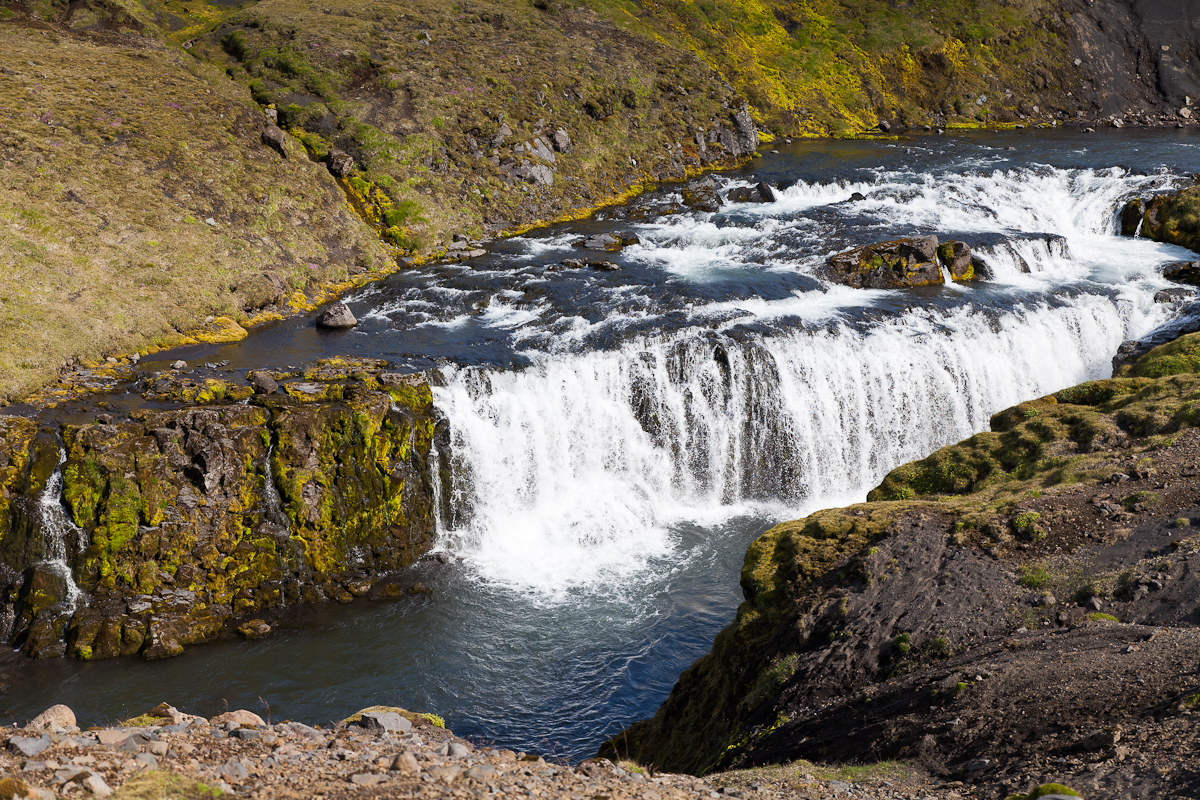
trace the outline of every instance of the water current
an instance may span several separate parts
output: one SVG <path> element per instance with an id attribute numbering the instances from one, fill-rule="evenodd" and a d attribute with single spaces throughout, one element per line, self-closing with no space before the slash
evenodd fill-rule
<path id="1" fill-rule="evenodd" d="M 614 212 L 496 243 L 489 255 L 466 263 L 418 268 L 366 287 L 346 299 L 362 323 L 353 332 L 318 332 L 309 318 L 284 321 L 237 344 L 170 353 L 168 359 L 229 360 L 231 370 L 294 365 L 334 353 L 384 357 L 401 369 L 439 369 L 445 379 L 434 399 L 451 424 L 454 484 L 438 547 L 456 556 L 448 566 L 419 566 L 436 592 L 428 598 L 299 612 L 292 626 L 261 642 L 201 645 L 165 662 L 9 664 L 15 688 L 0 700 L 17 717 L 66 701 L 86 722 L 113 719 L 166 701 L 206 714 L 237 706 L 310 722 L 327 722 L 374 703 L 437 712 L 460 734 L 518 749 L 579 758 L 592 754 L 605 737 L 656 710 L 681 670 L 702 655 L 741 599 L 737 576 L 747 544 L 772 524 L 823 507 L 860 501 L 889 469 L 986 428 L 991 413 L 1085 379 L 1108 377 L 1117 346 L 1168 321 L 1175 309 L 1154 300 L 1163 263 L 1196 257 L 1183 249 L 1115 236 L 1115 214 L 1125 199 L 1172 188 L 1200 169 L 1200 137 L 1180 131 L 1022 132 L 862 142 L 820 141 L 781 145 L 747 169 L 718 177 L 727 186 L 770 183 L 780 200 L 633 222 Z M 988 267 L 986 281 L 905 291 L 853 290 L 822 281 L 819 268 L 832 252 L 900 236 L 927 233 L 968 242 Z M 632 230 L 641 242 L 611 256 L 619 271 L 560 268 L 582 234 Z"/>

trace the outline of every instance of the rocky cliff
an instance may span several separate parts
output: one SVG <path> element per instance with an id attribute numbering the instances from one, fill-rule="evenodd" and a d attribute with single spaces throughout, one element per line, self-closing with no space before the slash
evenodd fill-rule
<path id="1" fill-rule="evenodd" d="M 2 636 L 36 659 L 65 655 L 85 659 L 135 654 L 152 659 L 176 655 L 185 646 L 231 632 L 241 624 L 298 603 L 402 596 L 412 585 L 381 579 L 416 560 L 432 546 L 439 466 L 436 458 L 437 422 L 427 382 L 382 372 L 382 362 L 337 360 L 323 362 L 298 375 L 278 375 L 282 391 L 231 404 L 216 392 L 202 405 L 136 411 L 124 422 L 64 426 L 60 433 L 18 416 L 0 419 L 5 462 L 0 505 L 0 590 L 4 612 Z M 241 630 L 248 637 L 266 633 L 262 622 Z"/>
<path id="2" fill-rule="evenodd" d="M 946 778 L 1003 792 L 1056 774 L 1087 796 L 1193 796 L 1200 787 L 1194 754 L 1200 746 L 1190 716 L 1200 695 L 1191 654 L 1200 642 L 1199 609 L 1200 419 L 1197 333 L 1143 355 L 1127 377 L 1083 384 L 996 414 L 988 431 L 891 472 L 864 504 L 821 512 L 771 529 L 749 548 L 740 580 L 747 600 L 708 654 L 686 670 L 654 718 L 637 723 L 605 744 L 602 754 L 692 773 L 805 759 L 857 763 L 906 758 Z"/>

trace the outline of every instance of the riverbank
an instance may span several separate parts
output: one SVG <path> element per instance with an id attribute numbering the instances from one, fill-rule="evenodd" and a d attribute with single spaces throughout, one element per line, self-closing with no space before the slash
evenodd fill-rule
<path id="1" fill-rule="evenodd" d="M 57 705 L 26 724 L 0 729 L 6 747 L 0 754 L 0 790 L 4 797 L 44 800 L 71 794 L 118 800 L 200 799 L 224 794 L 247 798 L 500 797 L 551 797 L 665 800 L 780 797 L 815 800 L 847 792 L 865 800 L 953 800 L 975 796 L 971 789 L 930 779 L 903 764 L 835 771 L 800 763 L 779 770 L 698 777 L 648 771 L 633 764 L 594 759 L 571 765 L 549 754 L 520 753 L 462 739 L 445 729 L 438 717 L 385 707 L 370 707 L 339 722 L 313 726 L 297 722 L 273 722 L 246 710 L 227 712 L 206 720 L 162 704 L 144 715 L 123 723 L 80 731 L 69 708 Z"/>

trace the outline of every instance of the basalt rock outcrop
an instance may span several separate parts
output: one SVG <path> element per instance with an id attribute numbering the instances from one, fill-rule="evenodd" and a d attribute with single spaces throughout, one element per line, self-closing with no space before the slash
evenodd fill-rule
<path id="1" fill-rule="evenodd" d="M 1200 187 L 1193 186 L 1174 193 L 1161 195 L 1147 199 L 1137 198 L 1129 200 L 1121 212 L 1121 231 L 1123 235 L 1130 236 L 1136 234 L 1155 241 L 1173 244 L 1200 252 Z"/>
<path id="2" fill-rule="evenodd" d="M 835 282 L 855 288 L 891 289 L 930 285 L 944 284 L 943 267 L 947 269 L 953 281 L 967 281 L 976 278 L 976 262 L 968 245 L 957 241 L 939 243 L 938 237 L 932 235 L 897 239 L 854 249 L 829 257 L 826 277 Z"/>
<path id="3" fill-rule="evenodd" d="M 1200 485 L 1199 334 L 1192 334 L 1143 355 L 1127 377 L 1087 382 L 994 415 L 990 430 L 892 471 L 861 505 L 823 511 L 774 527 L 750 546 L 740 577 L 746 601 L 706 655 L 685 671 L 654 718 L 637 723 L 602 746 L 601 754 L 691 773 L 809 760 L 862 763 L 904 759 L 982 795 L 1003 796 L 1052 776 L 1092 796 L 1194 797 L 1200 789 L 1200 739 L 1192 719 L 1200 694 L 1192 679 L 1200 616 Z"/>
<path id="4" fill-rule="evenodd" d="M 401 583 L 380 588 L 379 579 L 417 560 L 433 543 L 437 470 L 429 461 L 438 430 L 429 384 L 421 377 L 383 373 L 384 362 L 335 359 L 301 372 L 268 376 L 280 387 L 276 393 L 254 395 L 248 386 L 232 394 L 250 399 L 230 404 L 224 387 L 206 386 L 197 406 L 137 409 L 126 420 L 62 427 L 63 464 L 55 434 L 24 418 L 0 418 L 4 468 L 0 478 L 0 596 L 6 616 L 0 636 L 36 659 L 65 655 L 86 659 L 138 654 L 148 659 L 176 655 L 187 645 L 212 639 L 250 619 L 295 604 L 405 593 Z M 187 378 L 171 378 L 187 397 Z"/>

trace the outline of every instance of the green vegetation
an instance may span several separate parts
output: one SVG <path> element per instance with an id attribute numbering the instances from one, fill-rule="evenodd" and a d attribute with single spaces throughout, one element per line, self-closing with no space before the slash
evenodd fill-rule
<path id="1" fill-rule="evenodd" d="M 763 702 L 776 696 L 794 673 L 799 659 L 798 654 L 787 654 L 773 660 L 768 667 L 760 675 L 743 702 L 743 706 L 750 710 L 757 708 Z"/>
<path id="2" fill-rule="evenodd" d="M 1035 590 L 1041 590 L 1049 586 L 1052 580 L 1051 576 L 1043 566 L 1038 565 L 1020 567 L 1020 573 L 1019 584 L 1028 588 Z"/>
<path id="3" fill-rule="evenodd" d="M 648 5 L 619 0 L 592 0 L 593 6 L 632 31 L 655 35 L 696 53 L 741 91 L 767 126 L 777 135 L 852 133 L 874 127 L 880 115 L 912 125 L 942 119 L 960 126 L 977 126 L 993 121 L 1014 120 L 1040 103 L 1043 113 L 1076 108 L 1068 92 L 1082 75 L 1074 70 L 1050 71 L 1042 64 L 1067 63 L 1064 20 L 1052 6 L 1032 0 L 968 2 L 964 0 L 919 0 L 899 6 L 872 0 L 757 0 L 753 2 L 664 0 Z"/>
<path id="4" fill-rule="evenodd" d="M 1150 508 L 1156 505 L 1159 500 L 1159 495 L 1153 491 L 1143 490 L 1125 497 L 1122 501 L 1123 505 L 1133 511 L 1137 507 Z"/>
<path id="5" fill-rule="evenodd" d="M 1119 622 L 1119 619 L 1113 615 L 1102 612 L 1095 612 L 1087 615 L 1087 618 L 1092 621 Z"/>
<path id="6" fill-rule="evenodd" d="M 223 795 L 222 790 L 169 772 L 152 770 L 131 776 L 112 796 L 113 800 L 208 800 Z"/>

